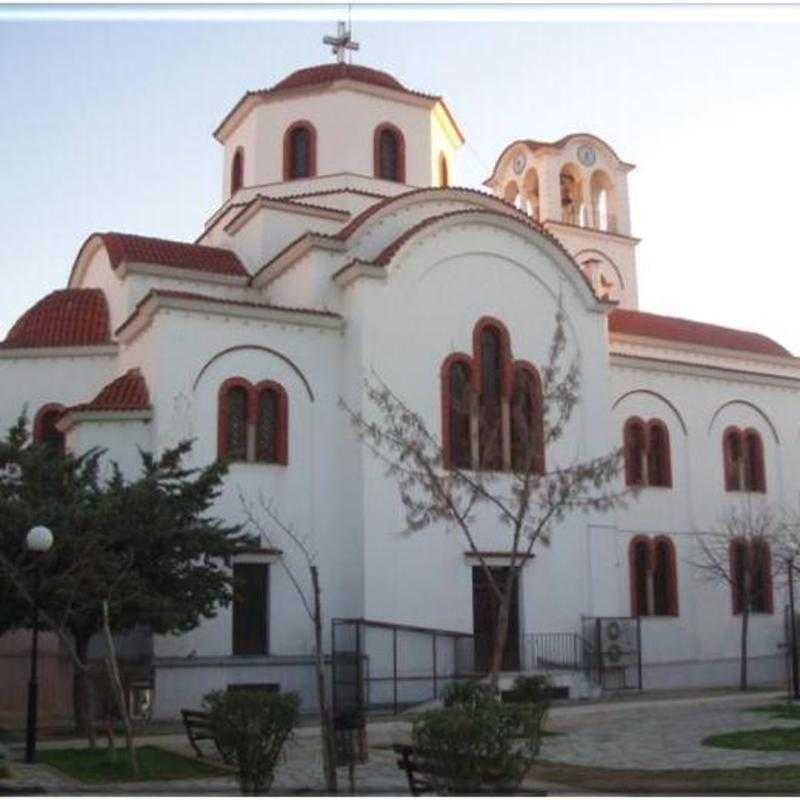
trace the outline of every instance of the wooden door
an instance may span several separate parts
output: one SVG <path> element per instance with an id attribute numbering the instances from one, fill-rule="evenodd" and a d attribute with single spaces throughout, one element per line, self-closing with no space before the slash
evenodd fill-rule
<path id="1" fill-rule="evenodd" d="M 497 622 L 499 603 L 490 585 L 482 567 L 473 567 L 473 622 L 476 672 L 485 672 L 489 669 Z M 519 625 L 518 580 L 512 593 L 509 615 L 508 633 L 502 666 L 504 671 L 515 671 L 520 669 L 519 648 Z M 495 567 L 490 569 L 495 580 L 502 589 L 509 574 L 509 568 Z"/>

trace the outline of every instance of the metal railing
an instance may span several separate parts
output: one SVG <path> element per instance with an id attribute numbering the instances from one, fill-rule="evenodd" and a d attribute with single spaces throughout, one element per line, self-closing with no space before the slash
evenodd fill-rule
<path id="1" fill-rule="evenodd" d="M 577 634 L 569 632 L 556 632 L 552 633 L 527 634 L 525 638 L 525 665 L 527 669 L 540 670 L 552 670 L 587 671 L 591 670 L 591 660 L 589 650 L 589 643 Z"/>
<path id="2" fill-rule="evenodd" d="M 332 619 L 332 669 L 334 708 L 335 715 L 390 708 L 396 715 L 400 708 L 436 699 L 447 682 L 468 678 L 474 671 L 474 641 L 471 633 L 360 619 Z"/>

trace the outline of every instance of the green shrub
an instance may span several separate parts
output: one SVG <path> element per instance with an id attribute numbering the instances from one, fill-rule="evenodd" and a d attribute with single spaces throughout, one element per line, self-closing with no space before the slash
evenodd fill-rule
<path id="1" fill-rule="evenodd" d="M 549 703 L 552 692 L 552 685 L 548 675 L 519 675 L 514 682 L 513 693 L 513 702 L 527 702 L 536 703 L 545 702 Z"/>
<path id="2" fill-rule="evenodd" d="M 204 705 L 210 714 L 210 724 L 221 750 L 238 769 L 240 790 L 245 795 L 265 794 L 270 788 L 274 780 L 276 767 L 283 748 L 299 718 L 299 697 L 293 693 L 275 693 L 252 691 L 216 691 L 204 697 Z"/>
<path id="3" fill-rule="evenodd" d="M 474 692 L 469 700 L 422 714 L 413 725 L 412 737 L 421 771 L 429 778 L 438 793 L 457 794 L 508 789 L 518 786 L 538 752 L 542 717 L 533 714 L 534 704 L 504 704 L 490 694 Z M 456 695 L 463 699 L 469 695 Z"/>
<path id="4" fill-rule="evenodd" d="M 485 700 L 493 697 L 493 691 L 490 685 L 473 680 L 451 683 L 446 689 L 442 697 L 444 707 L 449 708 L 455 706 L 459 706 L 474 707 Z"/>

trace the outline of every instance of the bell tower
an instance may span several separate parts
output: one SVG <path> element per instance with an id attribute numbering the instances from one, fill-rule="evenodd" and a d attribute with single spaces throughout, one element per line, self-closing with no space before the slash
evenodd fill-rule
<path id="1" fill-rule="evenodd" d="M 551 143 L 532 140 L 518 140 L 507 146 L 498 159 L 492 175 L 484 184 L 498 196 L 526 212 L 559 239 L 571 253 L 591 282 L 598 296 L 618 301 L 622 308 L 636 309 L 638 305 L 635 247 L 639 240 L 631 236 L 627 176 L 634 166 L 621 160 L 608 144 L 589 134 L 573 134 Z"/>

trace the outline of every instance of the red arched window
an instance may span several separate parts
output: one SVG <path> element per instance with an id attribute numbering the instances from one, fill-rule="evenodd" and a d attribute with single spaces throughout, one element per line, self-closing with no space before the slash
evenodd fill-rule
<path id="1" fill-rule="evenodd" d="M 532 366 L 519 364 L 514 366 L 510 406 L 511 467 L 515 471 L 529 470 L 540 474 L 544 472 L 544 434 L 541 384 L 538 373 Z"/>
<path id="2" fill-rule="evenodd" d="M 301 121 L 293 124 L 287 131 L 284 137 L 284 179 L 289 180 L 316 176 L 316 130 L 310 122 Z"/>
<path id="3" fill-rule="evenodd" d="M 652 540 L 646 536 L 641 535 L 633 538 L 629 546 L 630 579 L 631 583 L 631 607 L 633 616 L 678 616 L 677 576 L 677 565 L 674 545 L 669 537 L 659 536 Z"/>
<path id="4" fill-rule="evenodd" d="M 376 128 L 374 136 L 374 176 L 382 179 L 400 182 L 405 182 L 405 146 L 403 136 L 399 129 L 392 125 L 386 123 Z"/>
<path id="5" fill-rule="evenodd" d="M 503 437 L 501 408 L 503 356 L 502 339 L 500 332 L 493 326 L 485 325 L 480 332 L 480 376 L 479 431 L 480 460 L 482 468 L 497 470 L 502 468 L 503 454 L 502 441 Z"/>
<path id="6" fill-rule="evenodd" d="M 723 435 L 723 456 L 726 491 L 766 492 L 766 483 L 763 446 L 760 434 L 753 429 L 742 430 L 733 426 L 726 429 Z"/>
<path id="7" fill-rule="evenodd" d="M 744 486 L 747 491 L 756 492 L 766 492 L 766 485 L 764 465 L 763 444 L 759 433 L 752 429 L 747 429 L 744 433 Z"/>
<path id="8" fill-rule="evenodd" d="M 478 321 L 473 330 L 473 356 L 461 353 L 451 354 L 441 367 L 443 461 L 446 467 L 466 468 L 478 463 L 483 470 L 523 470 L 527 467 L 536 472 L 543 472 L 545 467 L 545 451 L 542 388 L 538 371 L 530 362 L 512 360 L 510 338 L 504 325 L 496 319 L 485 317 Z"/>
<path id="9" fill-rule="evenodd" d="M 285 390 L 279 384 L 272 382 L 262 382 L 255 390 L 257 401 L 256 444 L 256 460 L 263 463 L 288 464 L 287 452 L 288 448 L 288 421 L 287 417 L 288 405 Z"/>
<path id="10" fill-rule="evenodd" d="M 255 387 L 244 378 L 230 378 L 223 383 L 219 390 L 218 457 L 234 461 L 241 461 L 283 464 L 288 464 L 288 403 L 285 391 L 279 384 L 269 381 L 262 382 Z"/>
<path id="11" fill-rule="evenodd" d="M 672 486 L 671 473 L 670 442 L 668 429 L 661 420 L 654 419 L 649 421 L 647 431 L 647 485 L 668 488 Z"/>
<path id="12" fill-rule="evenodd" d="M 445 155 L 441 152 L 439 159 L 440 182 L 440 186 L 444 188 L 449 187 L 449 178 L 448 163 Z"/>
<path id="13" fill-rule="evenodd" d="M 235 194 L 243 185 L 244 161 L 244 155 L 243 150 L 240 148 L 236 150 L 233 159 L 231 169 L 231 186 L 230 191 L 231 195 Z"/>
<path id="14" fill-rule="evenodd" d="M 744 472 L 743 445 L 741 431 L 735 427 L 730 427 L 723 433 L 723 457 L 725 477 L 725 485 L 726 491 L 738 491 L 742 489 L 744 484 Z"/>
<path id="15" fill-rule="evenodd" d="M 743 538 L 738 538 L 731 541 L 730 549 L 732 601 L 734 615 L 743 613 L 745 608 L 754 613 L 773 613 L 774 609 L 770 547 L 767 541 L 759 537 L 755 537 L 749 541 Z"/>
<path id="16" fill-rule="evenodd" d="M 52 447 L 56 452 L 64 454 L 65 449 L 65 436 L 55 425 L 64 413 L 64 408 L 61 404 L 51 403 L 40 408 L 34 421 L 33 430 L 33 439 L 35 444 L 42 444 Z"/>
<path id="17" fill-rule="evenodd" d="M 454 355 L 446 360 L 442 370 L 443 430 L 444 460 L 446 466 L 462 469 L 472 468 L 471 424 L 472 398 L 471 382 L 472 380 L 470 360 L 468 356 Z"/>
<path id="18" fill-rule="evenodd" d="M 644 421 L 637 417 L 632 417 L 627 420 L 624 427 L 624 453 L 626 485 L 631 486 L 638 486 L 645 485 L 646 441 L 646 431 Z"/>
<path id="19" fill-rule="evenodd" d="M 677 567 L 675 550 L 673 542 L 667 536 L 660 536 L 655 538 L 654 547 L 653 580 L 653 614 L 659 616 L 678 616 L 677 576 Z"/>

